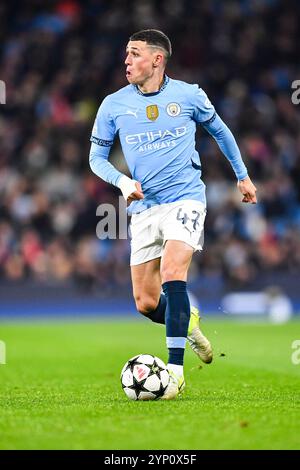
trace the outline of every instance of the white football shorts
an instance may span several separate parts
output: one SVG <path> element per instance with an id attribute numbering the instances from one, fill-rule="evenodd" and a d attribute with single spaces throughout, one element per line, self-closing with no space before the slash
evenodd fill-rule
<path id="1" fill-rule="evenodd" d="M 132 215 L 130 224 L 131 246 L 131 254 L 130 265 L 138 265 L 162 256 L 163 249 L 167 240 L 177 240 L 182 241 L 194 248 L 194 251 L 202 250 L 204 241 L 204 222 L 206 214 L 206 208 L 204 204 L 199 201 L 193 200 L 184 200 L 175 202 L 157 205 L 139 213 Z"/>

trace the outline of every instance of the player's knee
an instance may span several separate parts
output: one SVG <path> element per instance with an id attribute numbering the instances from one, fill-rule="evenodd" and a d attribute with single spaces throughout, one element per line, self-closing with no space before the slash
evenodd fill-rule
<path id="1" fill-rule="evenodd" d="M 169 265 L 161 268 L 161 275 L 162 283 L 175 280 L 185 280 L 186 278 L 186 271 L 181 267 L 179 266 Z"/>
<path id="2" fill-rule="evenodd" d="M 156 300 L 151 298 L 152 297 L 148 297 L 136 296 L 135 299 L 136 307 L 139 312 L 140 313 L 146 316 L 151 312 L 156 309 L 157 305 L 157 301 Z"/>

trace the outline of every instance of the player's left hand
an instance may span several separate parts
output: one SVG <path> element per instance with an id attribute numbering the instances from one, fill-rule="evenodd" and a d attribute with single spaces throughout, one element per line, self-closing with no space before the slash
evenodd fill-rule
<path id="1" fill-rule="evenodd" d="M 237 185 L 240 192 L 242 193 L 243 197 L 242 202 L 254 204 L 257 203 L 256 191 L 257 191 L 256 187 L 255 186 L 252 182 L 249 176 L 248 175 L 245 179 L 241 180 L 238 181 Z"/>

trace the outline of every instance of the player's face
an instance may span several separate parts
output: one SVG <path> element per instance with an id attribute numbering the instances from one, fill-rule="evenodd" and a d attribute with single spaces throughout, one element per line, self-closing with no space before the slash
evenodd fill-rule
<path id="1" fill-rule="evenodd" d="M 143 41 L 129 41 L 126 50 L 126 57 L 125 61 L 126 69 L 126 77 L 129 83 L 136 84 L 142 84 L 153 75 L 154 66 L 153 66 L 157 53 Z"/>

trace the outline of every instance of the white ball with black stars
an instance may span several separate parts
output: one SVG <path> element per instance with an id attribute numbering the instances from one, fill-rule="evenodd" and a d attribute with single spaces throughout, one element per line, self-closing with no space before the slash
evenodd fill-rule
<path id="1" fill-rule="evenodd" d="M 169 375 L 166 364 L 159 358 L 150 354 L 140 354 L 128 360 L 121 371 L 121 382 L 123 390 L 129 399 L 134 400 L 155 400 L 160 398 L 164 393 L 169 382 Z"/>

